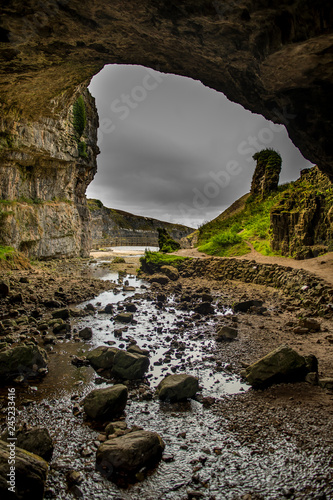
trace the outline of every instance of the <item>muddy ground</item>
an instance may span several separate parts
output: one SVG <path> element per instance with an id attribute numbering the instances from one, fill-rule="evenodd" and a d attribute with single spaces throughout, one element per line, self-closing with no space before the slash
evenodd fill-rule
<path id="1" fill-rule="evenodd" d="M 333 434 L 333 392 L 304 382 L 276 385 L 264 390 L 252 390 L 210 401 L 210 409 L 217 418 L 223 419 L 224 430 L 243 444 L 252 447 L 260 462 L 273 457 L 277 451 L 270 444 L 272 436 L 277 435 L 282 439 L 295 443 L 300 452 L 315 456 L 320 452 L 321 459 L 326 465 L 322 478 L 322 494 L 320 484 L 315 487 L 315 492 L 297 494 L 297 484 L 290 488 L 290 482 L 280 498 L 326 499 L 333 498 L 333 486 L 331 490 L 332 497 L 328 496 L 328 481 L 332 480 Z M 333 345 L 332 340 L 333 328 L 331 319 L 317 318 L 321 325 L 320 331 L 303 335 L 294 334 L 293 328 L 298 322 L 299 317 L 306 315 L 307 311 L 294 306 L 292 298 L 275 289 L 263 286 L 227 281 L 223 283 L 203 278 L 180 278 L 176 284 L 181 284 L 183 292 L 207 288 L 215 298 L 230 306 L 236 302 L 250 299 L 263 300 L 267 310 L 264 314 L 250 313 L 241 313 L 221 319 L 218 324 L 237 326 L 239 333 L 237 341 L 217 343 L 212 356 L 216 366 L 228 363 L 230 372 L 239 373 L 244 366 L 253 362 L 282 344 L 287 344 L 302 355 L 313 354 L 318 358 L 320 378 L 333 376 Z M 18 314 L 37 315 L 39 321 L 48 318 L 55 307 L 62 307 L 75 304 L 91 298 L 115 285 L 92 277 L 88 260 L 68 260 L 37 264 L 30 270 L 2 272 L 2 278 L 9 282 L 12 294 L 9 298 L 0 301 L 0 318 L 15 318 Z M 112 265 L 115 270 L 133 274 L 139 266 L 139 258 L 125 257 L 125 264 Z M 13 335 L 34 336 L 38 338 L 39 332 L 33 324 L 12 330 Z M 250 483 L 243 500 L 264 498 L 252 493 Z M 163 286 L 163 293 L 172 292 L 174 285 Z M 104 266 L 111 267 L 107 261 Z"/>

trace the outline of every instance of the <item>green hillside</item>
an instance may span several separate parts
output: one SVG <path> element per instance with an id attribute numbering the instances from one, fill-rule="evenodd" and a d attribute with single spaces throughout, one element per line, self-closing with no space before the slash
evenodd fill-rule
<path id="1" fill-rule="evenodd" d="M 264 199 L 247 194 L 238 200 L 222 214 L 220 216 L 199 228 L 198 245 L 198 250 L 210 255 L 225 256 L 235 256 L 244 255 L 250 252 L 250 248 L 246 241 L 250 242 L 256 250 L 265 255 L 272 255 L 273 253 L 270 247 L 270 214 L 271 210 L 282 198 L 284 192 L 290 189 L 290 184 L 280 186 L 276 192 L 272 193 Z M 232 210 L 233 205 L 237 207 L 237 210 Z"/>

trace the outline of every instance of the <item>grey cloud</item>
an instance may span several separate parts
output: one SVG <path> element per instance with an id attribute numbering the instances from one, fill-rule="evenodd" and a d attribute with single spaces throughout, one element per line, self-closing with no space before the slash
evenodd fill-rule
<path id="1" fill-rule="evenodd" d="M 189 224 L 197 224 L 216 216 L 234 201 L 248 191 L 255 166 L 252 155 L 250 144 L 252 138 L 270 140 L 268 144 L 260 143 L 260 150 L 268 146 L 278 150 L 283 157 L 282 183 L 298 177 L 300 169 L 310 166 L 290 141 L 285 130 L 273 131 L 269 123 L 262 117 L 245 110 L 239 105 L 228 101 L 223 95 L 205 87 L 199 82 L 173 75 L 160 75 L 161 80 L 154 89 L 146 91 L 146 95 L 133 109 L 129 107 L 125 119 L 111 109 L 114 100 L 121 100 L 123 95 L 132 95 L 134 89 L 141 86 L 145 76 L 150 74 L 146 68 L 136 67 L 109 66 L 93 79 L 90 89 L 96 99 L 101 121 L 105 119 L 112 124 L 113 132 L 100 132 L 100 143 L 101 153 L 98 158 L 98 172 L 87 192 L 87 196 L 101 199 L 105 205 L 143 215 Z"/>

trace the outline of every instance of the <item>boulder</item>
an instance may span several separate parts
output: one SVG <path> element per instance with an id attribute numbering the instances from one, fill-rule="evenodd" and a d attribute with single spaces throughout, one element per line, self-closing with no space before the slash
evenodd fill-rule
<path id="1" fill-rule="evenodd" d="M 249 384 L 255 387 L 267 386 L 273 383 L 286 382 L 303 379 L 305 378 L 307 371 L 305 358 L 289 347 L 284 344 L 245 369 L 241 373 Z"/>
<path id="2" fill-rule="evenodd" d="M 228 326 L 222 326 L 218 331 L 216 340 L 219 341 L 230 341 L 236 339 L 238 335 L 238 330 L 235 328 Z"/>
<path id="3" fill-rule="evenodd" d="M 127 352 L 132 353 L 139 354 L 145 356 L 149 356 L 149 350 L 145 349 L 141 349 L 138 345 L 134 344 L 132 344 L 127 348 Z"/>
<path id="4" fill-rule="evenodd" d="M 133 314 L 130 312 L 119 312 L 115 318 L 115 322 L 116 321 L 124 323 L 131 323 L 133 319 Z"/>
<path id="5" fill-rule="evenodd" d="M 13 347 L 7 348 L 0 352 L 0 380 L 13 379 L 19 375 L 28 376 L 35 376 L 39 375 L 39 370 L 47 367 L 47 354 L 45 350 L 32 343 L 24 344 Z"/>
<path id="6" fill-rule="evenodd" d="M 83 399 L 84 410 L 88 417 L 93 419 L 106 421 L 111 420 L 120 415 L 123 411 L 126 405 L 128 393 L 127 387 L 124 385 L 118 384 L 111 387 L 93 390 Z"/>
<path id="7" fill-rule="evenodd" d="M 312 318 L 304 318 L 299 321 L 300 328 L 301 327 L 307 329 L 311 331 L 320 331 L 321 327 L 320 323 L 316 320 Z"/>
<path id="8" fill-rule="evenodd" d="M 137 310 L 137 308 L 135 304 L 133 303 L 127 302 L 129 303 L 125 303 L 125 308 L 127 312 L 136 312 Z"/>
<path id="9" fill-rule="evenodd" d="M 108 369 L 112 368 L 115 355 L 118 351 L 118 349 L 114 347 L 99 346 L 86 354 L 86 359 L 88 360 L 95 370 L 102 369 Z"/>
<path id="10" fill-rule="evenodd" d="M 248 312 L 252 306 L 258 308 L 262 307 L 263 303 L 263 301 L 259 300 L 247 300 L 249 301 L 240 302 L 236 303 L 233 307 L 233 310 L 236 312 Z"/>
<path id="11" fill-rule="evenodd" d="M 16 439 L 16 446 L 37 455 L 47 461 L 50 461 L 52 457 L 54 448 L 53 441 L 46 427 L 40 427 L 28 428 L 25 424 L 17 430 L 15 434 Z M 1 437 L 2 441 L 7 441 L 8 437 L 8 430 Z"/>
<path id="12" fill-rule="evenodd" d="M 178 280 L 179 276 L 179 274 L 178 269 L 173 266 L 166 265 L 161 267 L 161 272 L 167 276 L 170 280 L 174 281 Z"/>
<path id="13" fill-rule="evenodd" d="M 2 281 L 0 283 L 0 298 L 4 298 L 8 296 L 10 292 L 10 290 L 9 286 L 6 282 Z"/>
<path id="14" fill-rule="evenodd" d="M 100 445 L 97 451 L 96 458 L 97 469 L 101 470 L 110 480 L 114 479 L 117 474 L 133 475 L 143 467 L 153 467 L 161 458 L 165 445 L 161 437 L 156 432 L 139 430 L 112 439 L 105 442 Z"/>
<path id="15" fill-rule="evenodd" d="M 110 303 L 106 305 L 104 309 L 104 312 L 107 314 L 112 314 L 114 309 L 114 305 Z"/>
<path id="16" fill-rule="evenodd" d="M 214 308 L 211 303 L 207 301 L 208 302 L 203 302 L 195 306 L 194 309 L 195 312 L 202 315 L 206 315 L 213 314 L 214 312 Z"/>
<path id="17" fill-rule="evenodd" d="M 84 340 L 90 340 L 92 337 L 93 333 L 91 328 L 90 327 L 86 327 L 79 331 L 79 337 L 83 339 Z"/>
<path id="18" fill-rule="evenodd" d="M 59 309 L 52 312 L 52 317 L 55 318 L 60 318 L 64 320 L 68 319 L 70 317 L 70 313 L 69 309 L 65 308 L 61 309 Z"/>
<path id="19" fill-rule="evenodd" d="M 168 284 L 170 280 L 169 279 L 167 276 L 158 274 L 155 274 L 149 279 L 150 283 L 157 283 L 163 285 L 164 285 Z"/>
<path id="20" fill-rule="evenodd" d="M 48 467 L 47 462 L 40 457 L 15 446 L 9 447 L 8 442 L 0 441 L 0 495 L 1 499 L 6 500 L 14 499 L 19 500 L 29 499 L 42 500 L 44 496 L 44 490 Z M 15 493 L 11 493 L 8 489 L 11 485 L 11 475 L 7 475 L 14 471 L 13 482 L 15 489 Z M 10 466 L 10 462 L 15 455 L 15 465 Z M 14 469 L 9 468 L 14 466 Z"/>
<path id="21" fill-rule="evenodd" d="M 116 376 L 125 379 L 130 379 L 130 380 L 142 378 L 148 369 L 150 361 L 148 357 L 140 354 L 126 351 L 118 350 L 115 355 L 113 364 L 112 373 Z"/>
<path id="22" fill-rule="evenodd" d="M 173 375 L 167 375 L 159 384 L 157 388 L 157 393 L 160 400 L 169 400 L 170 402 L 174 402 L 182 400 L 187 398 L 191 398 L 195 395 L 199 388 L 198 379 L 193 376 L 185 374 L 175 374 Z"/>
<path id="23" fill-rule="evenodd" d="M 110 435 L 114 434 L 118 431 L 123 431 L 127 430 L 127 423 L 124 421 L 114 421 L 116 422 L 109 423 L 105 428 L 105 433 L 108 438 Z"/>

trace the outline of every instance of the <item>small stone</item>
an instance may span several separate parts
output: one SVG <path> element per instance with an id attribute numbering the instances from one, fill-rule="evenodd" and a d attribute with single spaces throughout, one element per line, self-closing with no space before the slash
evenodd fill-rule
<path id="1" fill-rule="evenodd" d="M 93 328 L 87 327 L 86 327 L 79 331 L 79 337 L 83 339 L 84 340 L 89 340 L 91 339 L 93 334 L 92 329 Z"/>

